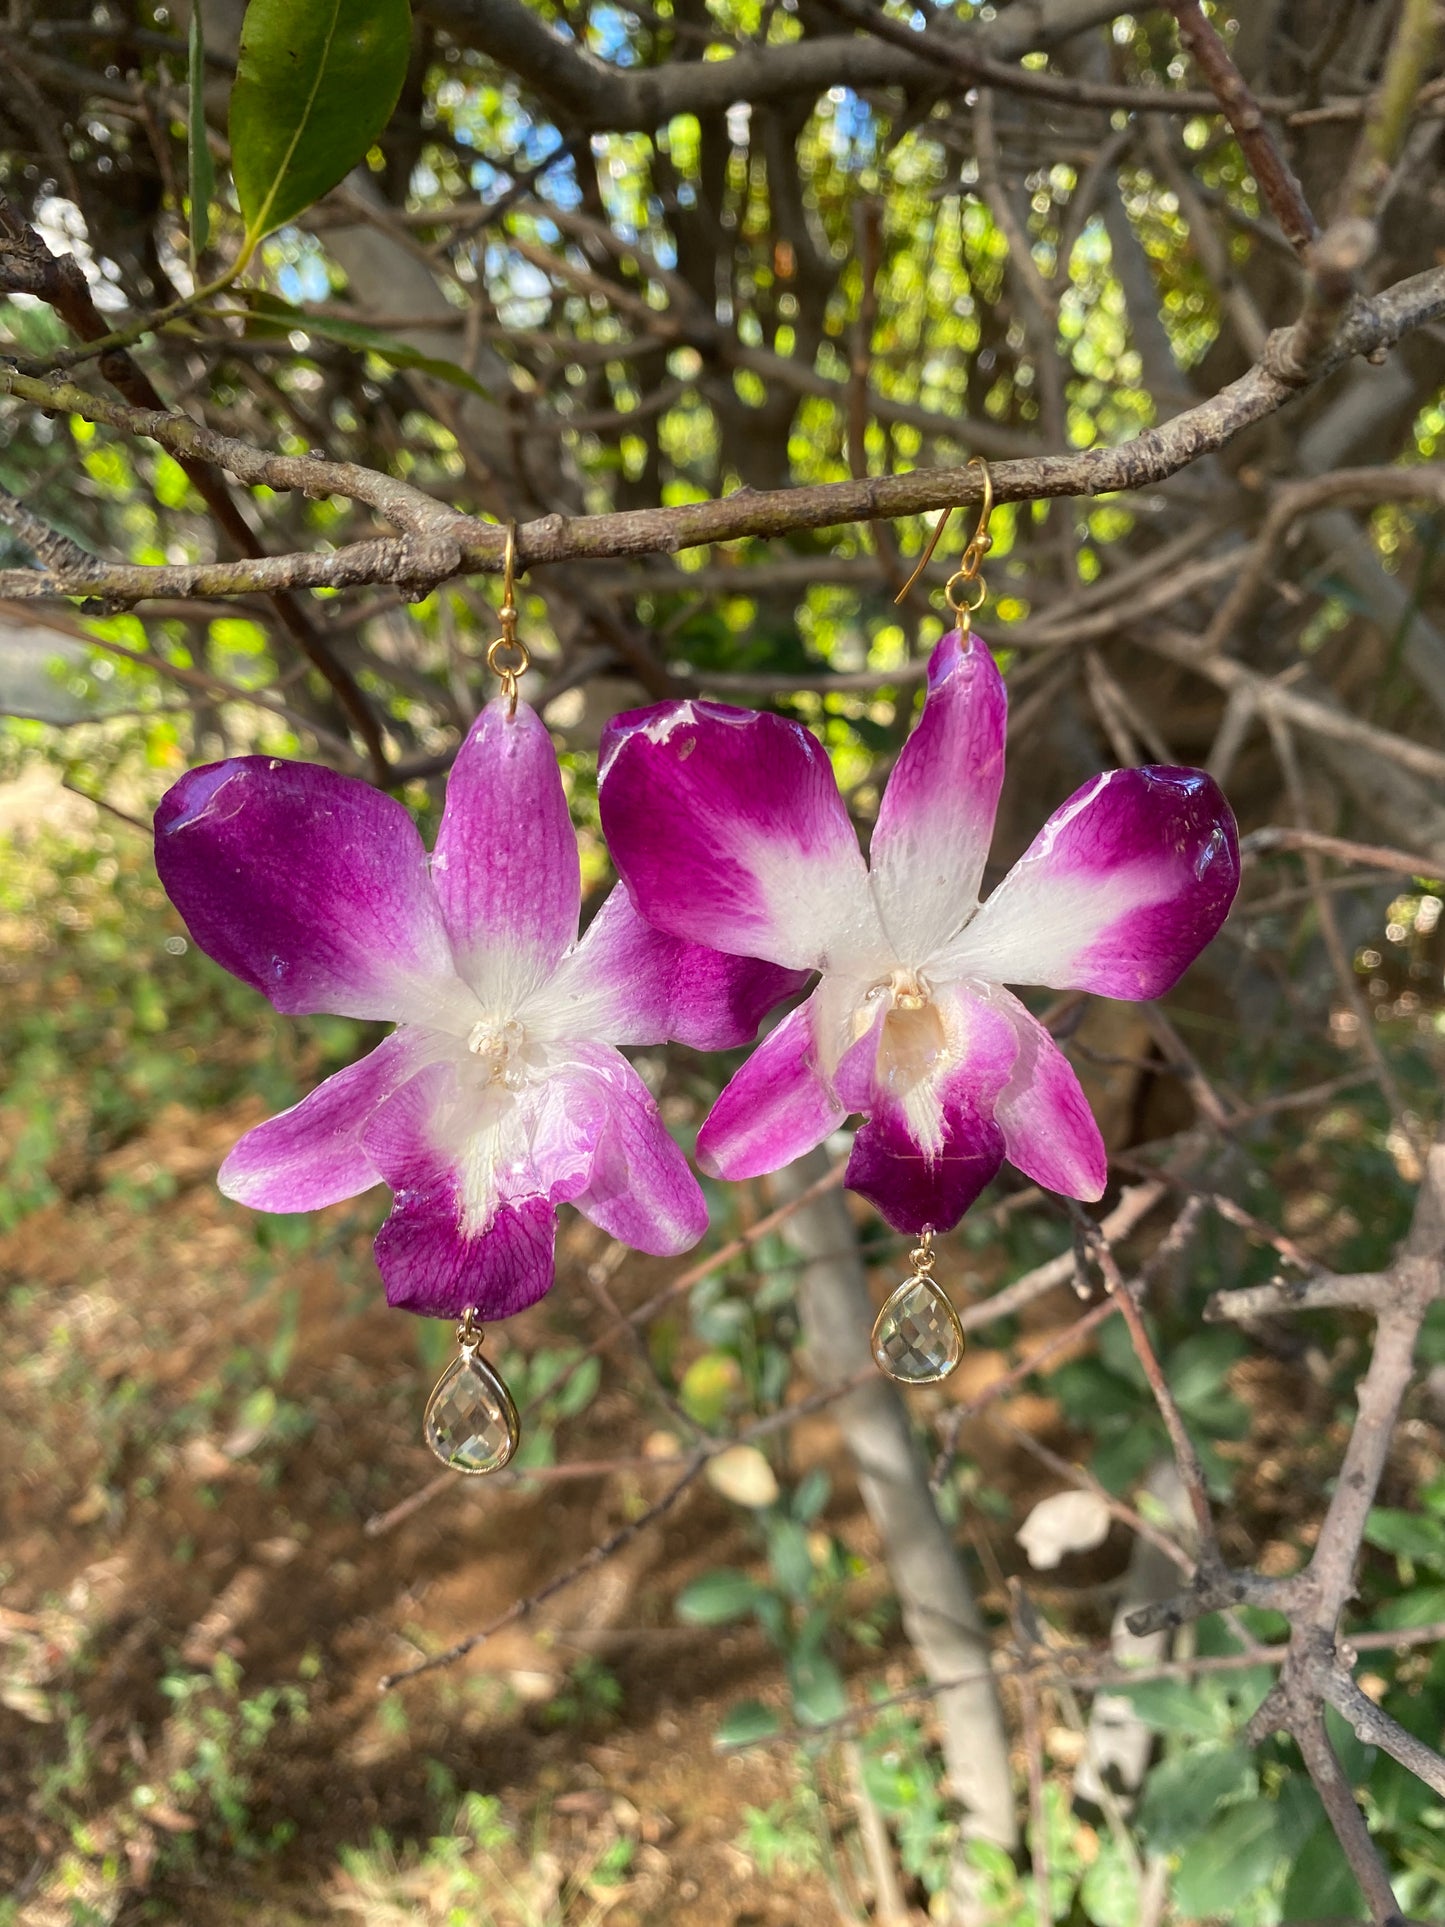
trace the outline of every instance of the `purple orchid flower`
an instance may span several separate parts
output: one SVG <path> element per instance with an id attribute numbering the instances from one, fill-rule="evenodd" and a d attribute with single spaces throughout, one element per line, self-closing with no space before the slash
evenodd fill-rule
<path id="1" fill-rule="evenodd" d="M 1006 1159 L 1042 1186 L 1086 1200 L 1098 1199 L 1108 1178 L 1102 1138 L 1074 1072 L 1050 1036 L 1004 985 L 1019 982 L 1140 1000 L 1164 993 L 1221 927 L 1239 883 L 1237 828 L 1218 786 L 1200 770 L 1160 767 L 1113 770 L 1092 780 L 1051 816 L 1026 853 L 982 905 L 978 900 L 1004 769 L 1007 694 L 986 644 L 953 631 L 933 651 L 924 710 L 889 779 L 874 826 L 869 871 L 822 745 L 802 727 L 775 715 L 689 701 L 618 716 L 603 737 L 600 792 L 603 825 L 619 872 L 647 918 L 672 936 L 820 974 L 811 996 L 772 1031 L 723 1091 L 698 1137 L 699 1165 L 731 1180 L 773 1172 L 814 1147 L 853 1113 L 863 1113 L 845 1179 L 902 1232 L 952 1228 Z"/>
<path id="2" fill-rule="evenodd" d="M 579 943 L 579 853 L 555 752 L 537 714 L 498 698 L 474 723 L 451 770 L 440 832 L 430 860 L 411 817 L 397 800 L 323 767 L 250 755 L 192 770 L 165 795 L 156 813 L 156 863 L 162 882 L 201 949 L 288 1015 L 320 1011 L 399 1025 L 373 1052 L 240 1140 L 220 1170 L 226 1195 L 267 1211 L 306 1211 L 353 1196 L 384 1180 L 396 1196 L 375 1248 L 389 1303 L 426 1315 L 504 1317 L 536 1301 L 552 1283 L 556 1204 L 567 1200 L 619 1241 L 661 1256 L 688 1250 L 707 1228 L 705 1200 L 644 1083 L 617 1047 L 676 1039 L 708 1050 L 750 1041 L 764 1012 L 801 981 L 796 974 L 667 937 L 642 921 L 623 889 L 613 890 Z"/>

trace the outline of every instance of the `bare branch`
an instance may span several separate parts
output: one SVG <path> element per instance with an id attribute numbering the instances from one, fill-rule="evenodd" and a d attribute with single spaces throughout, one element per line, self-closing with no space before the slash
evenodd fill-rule
<path id="1" fill-rule="evenodd" d="M 521 79 L 571 127 L 607 132 L 651 132 L 678 114 L 721 114 L 739 100 L 755 105 L 822 93 L 835 86 L 866 88 L 897 86 L 930 93 L 937 91 L 939 62 L 932 48 L 914 46 L 852 35 L 811 35 L 793 43 L 746 50 L 725 61 L 680 61 L 655 70 L 631 70 L 608 63 L 555 34 L 518 0 L 423 0 L 421 11 L 463 45 L 475 48 Z M 998 18 L 955 32 L 929 34 L 940 43 L 969 42 L 983 62 L 1003 65 L 1029 52 L 1042 51 L 1118 13 L 1117 0 L 1028 0 L 1002 11 Z"/>
<path id="2" fill-rule="evenodd" d="M 977 504 L 981 485 L 976 471 L 953 467 L 772 491 L 741 489 L 717 501 L 572 517 L 553 513 L 518 529 L 518 563 L 525 568 L 567 560 L 668 553 L 712 543 Z M 306 554 L 197 565 L 104 565 L 100 577 L 72 583 L 62 572 L 0 572 L 0 596 L 97 595 L 128 604 L 153 594 L 222 596 L 252 591 L 383 582 L 431 584 L 455 573 L 500 572 L 505 544 L 504 532 L 470 517 L 456 516 L 440 539 L 458 544 L 458 563 L 442 569 L 443 551 L 389 542 L 354 545 L 329 557 Z M 1280 409 L 1298 390 L 1258 364 L 1220 393 L 1120 446 L 1000 463 L 993 471 L 996 500 L 1003 502 L 1110 493 L 1156 484 Z M 1392 345 L 1406 334 L 1445 313 L 1445 269 L 1436 268 L 1398 283 L 1369 306 L 1350 312 L 1314 376 L 1316 380 L 1351 357 Z M 315 456 L 289 458 L 295 485 L 335 494 L 335 466 Z M 189 417 L 177 417 L 187 438 L 197 431 Z M 31 378 L 0 375 L 0 388 Z M 251 450 L 247 462 L 281 460 Z M 1445 758 L 1431 758 L 1430 773 L 1445 767 Z"/>
<path id="3" fill-rule="evenodd" d="M 1385 1927 L 1404 1927 L 1393 1888 L 1326 1730 L 1322 1708 L 1315 1704 L 1292 1729 L 1307 1768 L 1336 1835 L 1375 1920 Z"/>
<path id="4" fill-rule="evenodd" d="M 1321 231 L 1308 205 L 1300 183 L 1267 126 L 1261 107 L 1218 33 L 1203 11 L 1201 0 L 1167 0 L 1185 46 L 1216 97 L 1245 154 L 1265 200 L 1290 243 L 1302 251 Z"/>

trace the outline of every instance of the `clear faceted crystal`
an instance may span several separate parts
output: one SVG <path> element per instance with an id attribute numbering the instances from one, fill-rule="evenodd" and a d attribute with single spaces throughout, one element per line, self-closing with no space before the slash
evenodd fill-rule
<path id="1" fill-rule="evenodd" d="M 879 1316 L 873 1332 L 873 1350 L 876 1362 L 888 1376 L 905 1383 L 929 1383 L 947 1376 L 960 1363 L 964 1341 L 955 1316 L 940 1288 L 924 1277 L 908 1279 L 890 1297 Z"/>
<path id="2" fill-rule="evenodd" d="M 470 1475 L 494 1472 L 506 1464 L 516 1448 L 518 1433 L 515 1406 L 502 1379 L 485 1360 L 476 1355 L 463 1355 L 448 1368 L 434 1389 L 424 1414 L 424 1438 L 431 1451 L 448 1467 Z"/>

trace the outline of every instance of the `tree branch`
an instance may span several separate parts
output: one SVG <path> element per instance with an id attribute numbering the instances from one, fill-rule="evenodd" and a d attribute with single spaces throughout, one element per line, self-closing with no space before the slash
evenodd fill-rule
<path id="1" fill-rule="evenodd" d="M 690 547 L 976 504 L 982 488 L 976 470 L 939 468 L 768 492 L 742 489 L 715 501 L 575 517 L 553 514 L 524 524 L 518 531 L 517 560 L 523 569 L 561 561 L 671 553 Z M 456 573 L 500 572 L 506 542 L 502 529 L 436 506 L 440 542 L 457 544 L 457 562 L 446 568 L 441 550 L 393 541 L 355 544 L 329 555 L 301 554 L 192 565 L 100 564 L 100 573 L 80 582 L 55 569 L 0 572 L 0 597 L 99 596 L 127 605 L 151 596 L 224 596 L 254 591 L 385 582 L 429 584 Z M 1221 392 L 1122 445 L 1000 463 L 993 470 L 995 496 L 1000 503 L 1141 489 L 1177 473 L 1283 407 L 1298 390 L 1259 363 Z M 1318 380 L 1353 357 L 1388 348 L 1409 332 L 1445 314 L 1445 269 L 1436 268 L 1402 281 L 1347 318 L 1310 379 Z M 241 444 L 247 474 L 322 494 L 340 493 L 337 477 L 349 468 L 320 458 L 269 456 Z M 131 416 L 93 414 L 95 397 L 67 404 L 84 417 L 131 423 L 129 433 L 175 433 L 197 448 L 198 427 L 189 417 L 139 409 Z M 415 512 L 416 491 L 404 490 L 384 512 Z M 0 391 L 20 392 L 33 378 L 0 372 Z M 393 484 L 378 474 L 364 485 L 378 505 Z M 85 394 L 68 384 L 24 391 L 35 406 L 41 393 Z M 209 442 L 216 460 L 229 467 L 228 437 Z M 1445 767 L 1445 758 L 1433 758 L 1429 772 Z"/>
<path id="2" fill-rule="evenodd" d="M 1246 157 L 1264 199 L 1290 243 L 1300 252 L 1319 236 L 1320 228 L 1306 201 L 1302 187 L 1267 126 L 1261 107 L 1218 32 L 1204 13 L 1201 0 L 1168 0 L 1169 10 L 1174 14 L 1182 41 L 1216 97 Z"/>
<path id="3" fill-rule="evenodd" d="M 726 60 L 676 61 L 654 70 L 620 68 L 557 36 L 519 0 L 422 0 L 420 11 L 459 43 L 481 52 L 521 80 L 571 127 L 598 132 L 651 132 L 679 114 L 721 114 L 738 101 L 759 105 L 802 95 L 821 95 L 834 86 L 865 88 L 895 86 L 937 92 L 940 62 L 932 48 L 911 46 L 851 35 L 809 36 L 789 44 L 748 49 Z M 1001 65 L 1006 76 L 1016 72 L 1003 63 L 1046 49 L 1119 13 L 1118 0 L 1022 0 L 993 19 L 956 32 L 929 34 L 930 41 L 977 46 L 980 60 Z"/>

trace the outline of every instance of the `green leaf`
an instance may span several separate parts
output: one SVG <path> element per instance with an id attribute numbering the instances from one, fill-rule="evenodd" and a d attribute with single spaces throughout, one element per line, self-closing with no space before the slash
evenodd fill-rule
<path id="1" fill-rule="evenodd" d="M 1370 1544 L 1388 1553 L 1439 1569 L 1445 1567 L 1445 1522 L 1434 1516 L 1420 1516 L 1398 1509 L 1375 1507 L 1369 1513 L 1364 1536 Z"/>
<path id="2" fill-rule="evenodd" d="M 806 1474 L 793 1493 L 790 1503 L 790 1509 L 794 1518 L 804 1524 L 811 1524 L 827 1503 L 830 1493 L 830 1478 L 822 1467 L 814 1467 Z"/>
<path id="3" fill-rule="evenodd" d="M 1121 1845 L 1111 1837 L 1102 1841 L 1098 1857 L 1086 1872 L 1080 1891 L 1080 1897 L 1089 1919 L 1097 1927 L 1135 1927 L 1140 1917 L 1139 1875 Z"/>
<path id="4" fill-rule="evenodd" d="M 1369 1629 L 1389 1630 L 1410 1628 L 1431 1624 L 1445 1618 L 1445 1587 L 1436 1585 L 1416 1588 L 1382 1604 L 1368 1620 Z"/>
<path id="5" fill-rule="evenodd" d="M 211 196 L 214 188 L 214 170 L 207 138 L 204 97 L 205 72 L 202 9 L 198 3 L 191 7 L 188 56 L 188 144 L 189 256 L 193 275 L 209 240 Z"/>
<path id="6" fill-rule="evenodd" d="M 1253 1799 L 1233 1807 L 1191 1845 L 1182 1856 L 1174 1881 L 1173 1896 L 1178 1912 L 1190 1917 L 1222 1916 L 1232 1920 L 1241 1902 L 1253 1897 L 1270 1882 L 1283 1853 L 1277 1805 L 1265 1799 Z"/>
<path id="7" fill-rule="evenodd" d="M 683 1590 L 677 1599 L 675 1609 L 679 1618 L 698 1624 L 722 1624 L 742 1618 L 753 1612 L 765 1591 L 746 1574 L 736 1569 L 721 1568 L 704 1575 Z"/>
<path id="8" fill-rule="evenodd" d="M 1187 1748 L 1154 1768 L 1148 1776 L 1139 1813 L 1139 1824 L 1153 1848 L 1168 1850 L 1180 1848 L 1211 1822 L 1218 1808 L 1231 1799 L 1257 1791 L 1257 1778 L 1249 1755 L 1242 1747 L 1207 1743 Z"/>
<path id="9" fill-rule="evenodd" d="M 398 368 L 416 371 L 489 399 L 492 392 L 456 363 L 427 354 L 378 329 L 343 318 L 312 315 L 262 290 L 249 290 L 245 296 L 251 313 L 245 331 L 252 337 L 283 336 L 299 332 L 374 355 Z"/>
<path id="10" fill-rule="evenodd" d="M 1198 1685 L 1176 1680 L 1155 1680 L 1132 1685 L 1125 1682 L 1112 1690 L 1127 1696 L 1140 1720 L 1158 1730 L 1212 1740 L 1228 1738 L 1232 1721 L 1227 1703 L 1219 1696 Z"/>
<path id="11" fill-rule="evenodd" d="M 742 1371 L 737 1361 L 730 1353 L 713 1350 L 701 1354 L 691 1361 L 683 1375 L 679 1390 L 680 1401 L 688 1416 L 701 1426 L 714 1426 L 720 1422 L 743 1389 Z"/>
<path id="12" fill-rule="evenodd" d="M 798 1522 L 785 1516 L 777 1516 L 769 1522 L 767 1534 L 768 1559 L 773 1575 L 781 1591 L 794 1601 L 806 1601 L 810 1595 L 815 1575 L 807 1532 Z"/>
<path id="13" fill-rule="evenodd" d="M 1226 1375 L 1244 1349 L 1236 1333 L 1225 1331 L 1201 1333 L 1173 1348 L 1168 1359 L 1169 1385 L 1183 1414 L 1212 1435 L 1238 1440 L 1246 1435 L 1249 1422 L 1248 1407 L 1226 1387 Z"/>
<path id="14" fill-rule="evenodd" d="M 1317 1828 L 1302 1845 L 1286 1883 L 1282 1904 L 1283 1918 L 1287 1921 L 1307 1921 L 1319 1919 L 1354 1919 L 1366 1916 L 1368 1908 L 1331 1827 L 1326 1823 Z"/>
<path id="15" fill-rule="evenodd" d="M 734 1705 L 725 1716 L 715 1733 L 715 1743 L 721 1747 L 740 1747 L 757 1744 L 774 1736 L 780 1729 L 781 1722 L 774 1711 L 757 1700 L 745 1700 Z"/>
<path id="16" fill-rule="evenodd" d="M 251 0 L 244 18 L 230 112 L 232 169 L 249 247 L 311 206 L 359 163 L 387 124 L 399 96 L 411 54 L 410 0 Z"/>
<path id="17" fill-rule="evenodd" d="M 810 1656 L 794 1655 L 786 1665 L 795 1713 L 801 1725 L 823 1725 L 842 1717 L 848 1710 L 847 1694 L 841 1674 L 832 1660 L 824 1654 L 818 1653 Z"/>
<path id="18" fill-rule="evenodd" d="M 556 1398 L 556 1411 L 559 1418 L 572 1418 L 585 1410 L 597 1393 L 601 1376 L 601 1361 L 595 1355 L 580 1360 L 570 1374 Z"/>

